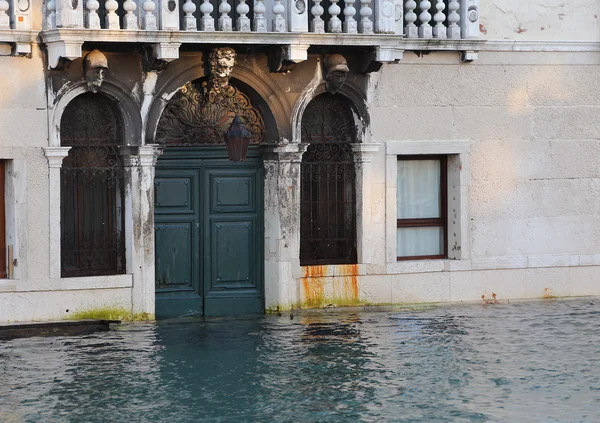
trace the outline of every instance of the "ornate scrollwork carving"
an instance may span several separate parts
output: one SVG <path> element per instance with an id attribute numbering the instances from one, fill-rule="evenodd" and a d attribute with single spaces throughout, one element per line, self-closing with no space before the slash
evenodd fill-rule
<path id="1" fill-rule="evenodd" d="M 259 111 L 253 107 L 249 98 L 235 87 L 229 84 L 229 80 L 235 61 L 235 51 L 230 48 L 219 48 L 212 51 L 209 59 L 211 71 L 208 79 L 193 81 L 187 84 L 170 100 L 159 121 L 156 137 L 158 143 L 185 145 L 196 144 L 217 144 L 224 143 L 226 134 L 235 116 L 239 116 L 247 128 L 253 136 L 253 143 L 260 143 L 264 138 L 265 131 L 263 119 Z"/>

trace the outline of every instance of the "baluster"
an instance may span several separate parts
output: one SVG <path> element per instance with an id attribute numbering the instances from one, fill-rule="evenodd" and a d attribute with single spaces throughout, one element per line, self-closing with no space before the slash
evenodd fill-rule
<path id="1" fill-rule="evenodd" d="M 116 0 L 107 0 L 105 3 L 106 14 L 105 21 L 105 25 L 106 29 L 120 29 L 119 16 L 115 13 L 118 8 L 118 4 Z"/>
<path id="2" fill-rule="evenodd" d="M 437 0 L 435 8 L 436 6 L 437 13 L 433 16 L 433 20 L 437 23 L 433 28 L 433 37 L 436 38 L 443 39 L 447 38 L 447 32 L 444 26 L 444 22 L 446 18 L 446 16 L 443 12 L 445 5 L 443 0 Z"/>
<path id="3" fill-rule="evenodd" d="M 267 32 L 267 21 L 264 15 L 266 12 L 266 8 L 264 4 L 264 0 L 256 0 L 254 7 L 254 26 L 253 30 L 257 32 Z"/>
<path id="4" fill-rule="evenodd" d="M 282 16 L 285 12 L 285 8 L 281 2 L 281 0 L 275 0 L 275 4 L 274 4 L 272 9 L 274 16 L 272 24 L 272 32 L 286 32 L 286 25 L 285 18 Z"/>
<path id="5" fill-rule="evenodd" d="M 251 31 L 250 24 L 250 19 L 246 16 L 249 11 L 249 7 L 246 3 L 246 0 L 240 0 L 236 10 L 239 15 L 237 20 L 236 25 L 238 31 Z"/>
<path id="6" fill-rule="evenodd" d="M 46 17 L 46 28 L 48 29 L 52 29 L 56 28 L 56 5 L 55 0 L 49 0 L 46 7 L 47 16 Z M 0 4 L 4 1 L 8 4 L 5 0 L 0 0 Z M 1 12 L 0 14 L 0 22 L 1 20 Z"/>
<path id="7" fill-rule="evenodd" d="M 427 0 L 422 0 L 419 5 L 422 12 L 419 16 L 419 20 L 421 21 L 421 25 L 419 27 L 419 38 L 432 38 L 432 28 L 429 23 L 431 19 L 431 14 L 429 13 L 429 9 L 431 6 L 431 2 Z"/>
<path id="8" fill-rule="evenodd" d="M 0 0 L 0 29 L 10 29 L 10 18 L 7 13 L 9 9 L 9 3 L 5 0 Z M 48 8 L 49 10 L 49 5 Z"/>
<path id="9" fill-rule="evenodd" d="M 14 6 L 11 11 L 12 23 L 12 28 L 18 30 L 32 30 L 32 1 L 17 0 L 12 3 Z M 83 27 L 83 7 L 80 7 L 81 13 L 81 27 Z M 17 43 L 16 47 L 19 49 L 21 44 L 22 43 Z"/>
<path id="10" fill-rule="evenodd" d="M 203 13 L 200 24 L 200 29 L 203 31 L 215 31 L 214 20 L 210 14 L 213 12 L 213 7 L 210 2 L 210 0 L 203 0 L 203 2 L 200 6 L 200 12 Z"/>
<path id="11" fill-rule="evenodd" d="M 143 11 L 144 9 L 145 15 L 143 16 L 142 25 L 143 29 L 148 30 L 157 30 L 157 22 L 156 17 L 153 12 L 154 12 L 156 5 L 152 0 L 145 0 L 142 6 Z"/>
<path id="12" fill-rule="evenodd" d="M 460 6 L 458 0 L 450 0 L 448 7 L 449 14 L 448 15 L 448 22 L 449 24 L 447 30 L 447 37 L 451 39 L 461 39 L 461 31 L 458 23 L 460 20 L 460 16 L 457 12 Z"/>
<path id="13" fill-rule="evenodd" d="M 356 15 L 356 10 L 354 6 L 354 0 L 344 0 L 345 4 L 345 7 L 343 12 L 345 16 L 345 19 L 343 23 L 343 33 L 357 33 L 357 23 L 354 17 L 355 13 Z"/>
<path id="14" fill-rule="evenodd" d="M 334 33 L 342 33 L 342 25 L 340 20 L 338 16 L 341 12 L 341 8 L 337 4 L 338 0 L 331 0 L 331 4 L 328 10 L 331 17 L 328 24 L 328 28 L 329 32 Z"/>
<path id="15" fill-rule="evenodd" d="M 192 0 L 186 0 L 182 8 L 185 14 L 184 19 L 184 26 L 183 30 L 188 31 L 193 31 L 197 30 L 196 17 L 192 15 L 196 11 L 196 7 Z"/>
<path id="16" fill-rule="evenodd" d="M 84 28 L 84 10 L 83 2 L 79 0 L 63 0 L 55 2 L 56 15 L 56 28 Z M 26 2 L 30 4 L 30 1 Z M 118 23 L 118 16 L 117 21 Z"/>
<path id="17" fill-rule="evenodd" d="M 87 28 L 92 29 L 101 29 L 99 15 L 96 13 L 99 8 L 99 2 L 96 0 L 88 0 L 86 4 L 86 8 L 88 9 L 87 20 Z"/>
<path id="18" fill-rule="evenodd" d="M 160 8 L 158 13 L 159 29 L 161 30 L 176 31 L 180 30 L 181 20 L 179 14 L 179 0 L 161 0 L 158 4 L 159 8 Z"/>
<path id="19" fill-rule="evenodd" d="M 369 34 L 373 33 L 373 21 L 372 23 L 371 18 L 373 11 L 370 6 L 371 0 L 360 0 L 361 4 L 360 13 L 361 17 L 361 21 L 359 23 L 359 32 L 362 33 Z"/>
<path id="20" fill-rule="evenodd" d="M 406 13 L 405 14 L 406 25 L 405 28 L 405 36 L 408 38 L 418 38 L 418 29 L 414 22 L 417 20 L 417 15 L 413 12 L 417 5 L 414 0 L 408 0 L 405 4 Z"/>
<path id="21" fill-rule="evenodd" d="M 136 3 L 132 0 L 126 0 L 123 4 L 123 9 L 127 12 L 123 18 L 123 29 L 132 29 L 137 30 L 138 26 L 137 17 L 133 13 L 137 8 Z"/>
<path id="22" fill-rule="evenodd" d="M 227 32 L 233 30 L 232 25 L 232 18 L 228 15 L 231 10 L 231 6 L 229 4 L 227 0 L 221 0 L 218 10 L 221 14 L 218 20 L 218 30 Z"/>
<path id="23" fill-rule="evenodd" d="M 318 33 L 325 33 L 325 22 L 321 17 L 324 13 L 324 8 L 320 4 L 322 0 L 314 0 L 314 4 L 311 9 L 311 13 L 313 16 L 311 23 L 311 32 Z"/>
<path id="24" fill-rule="evenodd" d="M 459 12 L 460 18 L 461 38 L 465 39 L 478 38 L 480 35 L 480 0 L 461 0 Z"/>
<path id="25" fill-rule="evenodd" d="M 309 17 L 310 13 L 307 9 L 308 0 L 285 0 L 288 7 L 286 15 L 287 32 L 301 33 L 305 33 L 309 31 Z"/>

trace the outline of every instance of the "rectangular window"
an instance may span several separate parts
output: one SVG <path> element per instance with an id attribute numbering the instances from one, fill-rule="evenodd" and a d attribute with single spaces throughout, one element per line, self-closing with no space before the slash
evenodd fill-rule
<path id="1" fill-rule="evenodd" d="M 7 278 L 7 261 L 6 238 L 6 207 L 5 184 L 6 160 L 0 160 L 0 278 Z"/>
<path id="2" fill-rule="evenodd" d="M 447 208 L 446 203 L 447 181 L 447 162 L 445 156 L 424 156 L 399 156 L 397 162 L 397 260 L 405 260 L 443 258 L 447 258 Z"/>

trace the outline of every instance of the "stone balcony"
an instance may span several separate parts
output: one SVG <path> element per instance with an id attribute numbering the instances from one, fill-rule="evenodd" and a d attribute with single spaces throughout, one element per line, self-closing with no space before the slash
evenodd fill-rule
<path id="1" fill-rule="evenodd" d="M 474 60 L 483 41 L 479 39 L 480 0 L 321 0 L 62 0 L 49 0 L 43 9 L 43 27 L 40 40 L 47 46 L 49 67 L 54 68 L 64 59 L 71 60 L 81 57 L 83 43 L 134 43 L 150 46 L 155 58 L 167 62 L 179 58 L 179 48 L 184 44 L 255 45 L 276 48 L 282 62 L 297 63 L 306 60 L 308 49 L 312 46 L 356 47 L 370 55 L 370 61 L 376 63 L 393 62 L 402 59 L 403 51 L 461 51 L 465 60 Z M 8 0 L 0 0 L 0 42 L 12 42 L 1 39 L 2 35 L 31 29 L 31 9 L 29 0 L 11 0 L 11 7 L 4 7 Z"/>

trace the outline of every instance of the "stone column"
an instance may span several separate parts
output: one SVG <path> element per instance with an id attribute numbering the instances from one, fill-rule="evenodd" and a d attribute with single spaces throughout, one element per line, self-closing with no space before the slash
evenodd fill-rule
<path id="1" fill-rule="evenodd" d="M 61 278 L 61 170 L 63 159 L 68 156 L 69 151 L 72 147 L 45 147 L 44 151 L 48 161 L 49 171 L 49 253 L 50 260 L 49 269 L 49 274 L 51 279 Z"/>
<path id="2" fill-rule="evenodd" d="M 300 276 L 299 254 L 300 250 L 300 186 L 301 178 L 300 169 L 302 154 L 306 151 L 308 144 L 278 144 L 264 147 L 264 167 L 265 171 L 264 194 L 265 248 L 265 305 L 267 310 L 282 310 L 291 308 L 300 300 L 296 278 Z"/>
<path id="3" fill-rule="evenodd" d="M 132 274 L 133 279 L 132 294 L 132 311 L 134 319 L 153 319 L 155 311 L 154 222 L 154 180 L 156 160 L 162 151 L 158 145 L 143 145 L 141 146 L 122 146 L 121 153 L 124 162 L 125 196 L 125 228 L 127 273 Z"/>
<path id="4" fill-rule="evenodd" d="M 371 234 L 378 232 L 369 230 L 370 221 L 368 212 L 371 202 L 371 190 L 369 186 L 370 180 L 371 164 L 374 154 L 378 151 L 380 144 L 370 143 L 358 143 L 351 145 L 354 156 L 355 167 L 356 200 L 357 252 L 357 260 L 359 264 L 367 264 L 372 262 L 373 245 L 379 241 L 375 239 L 371 239 Z"/>

